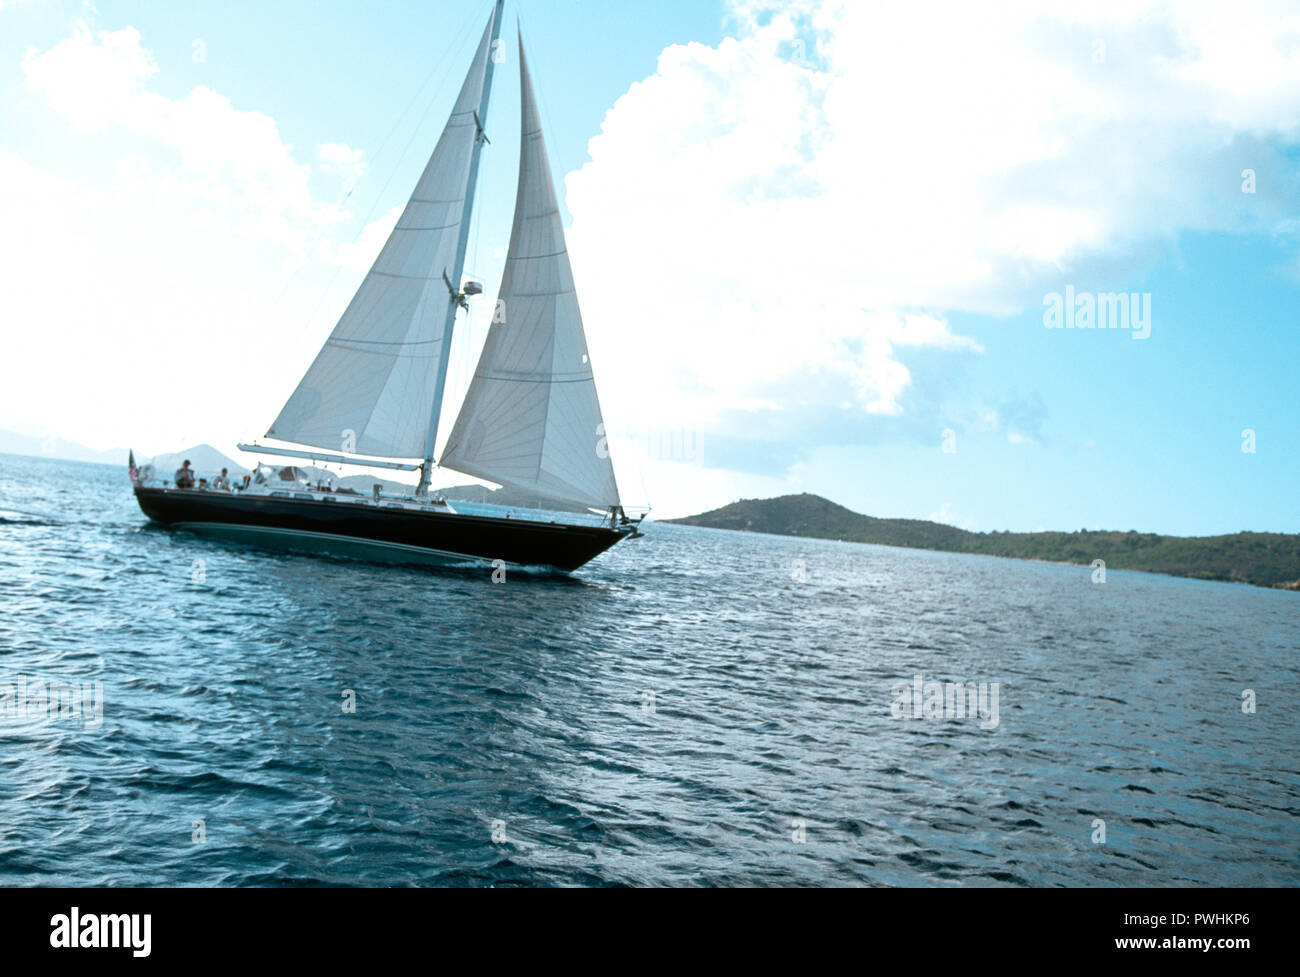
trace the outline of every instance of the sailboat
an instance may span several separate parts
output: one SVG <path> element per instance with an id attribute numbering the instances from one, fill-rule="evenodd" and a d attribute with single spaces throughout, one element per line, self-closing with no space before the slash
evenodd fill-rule
<path id="1" fill-rule="evenodd" d="M 241 443 L 240 450 L 291 458 L 421 473 L 413 492 L 388 495 L 378 483 L 370 496 L 313 484 L 294 466 L 265 470 L 235 489 L 177 486 L 148 469 L 129 465 L 135 496 L 144 514 L 160 524 L 258 543 L 401 563 L 444 563 L 468 560 L 575 570 L 619 542 L 641 533 L 620 502 L 528 62 L 520 33 L 521 147 L 514 223 L 495 312 L 469 388 L 437 463 L 435 452 L 455 322 L 482 286 L 463 278 L 480 158 L 483 148 L 504 0 L 496 1 L 449 120 L 394 230 L 325 344 L 265 435 L 290 447 Z M 470 511 L 429 491 L 435 466 L 564 504 L 578 514 Z"/>

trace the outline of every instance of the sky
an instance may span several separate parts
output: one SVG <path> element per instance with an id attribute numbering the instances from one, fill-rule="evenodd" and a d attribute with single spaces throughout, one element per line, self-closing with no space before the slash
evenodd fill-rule
<path id="1" fill-rule="evenodd" d="M 520 96 L 513 50 L 517 14 L 529 51 L 615 466 L 625 501 L 670 518 L 749 498 L 810 491 L 870 515 L 936 519 L 974 530 L 1111 528 L 1200 535 L 1248 530 L 1300 532 L 1300 334 L 1300 6 L 1268 3 L 872 4 L 834 0 L 513 1 L 507 4 L 506 62 L 498 67 L 467 267 L 488 289 L 456 336 L 442 430 L 447 431 L 484 339 L 513 215 Z M 327 336 L 386 237 L 439 134 L 491 5 L 483 0 L 420 3 L 236 2 L 221 4 L 0 0 L 0 428 L 151 455 L 207 442 L 224 451 L 265 432 Z"/>

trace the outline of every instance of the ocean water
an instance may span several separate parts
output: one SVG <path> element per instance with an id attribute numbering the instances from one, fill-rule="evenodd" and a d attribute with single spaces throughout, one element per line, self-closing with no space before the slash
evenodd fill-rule
<path id="1" fill-rule="evenodd" d="M 653 525 L 645 538 L 621 544 L 571 577 L 409 569 L 263 551 L 148 526 L 120 469 L 0 455 L 0 686 L 15 689 L 0 720 L 0 885 L 714 885 L 1091 886 L 1294 885 L 1300 882 L 1300 594 L 1115 571 L 1097 584 L 1088 568 Z M 926 682 L 985 682 L 984 716 L 900 716 L 917 675 Z M 86 683 L 92 716 L 49 715 L 27 705 L 53 682 Z"/>

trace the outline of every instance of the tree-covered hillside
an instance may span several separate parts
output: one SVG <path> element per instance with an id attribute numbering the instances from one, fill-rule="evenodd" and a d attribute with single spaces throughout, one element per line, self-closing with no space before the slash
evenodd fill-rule
<path id="1" fill-rule="evenodd" d="M 925 520 L 881 519 L 859 514 L 813 494 L 801 494 L 762 500 L 742 500 L 715 510 L 670 522 L 713 528 L 831 539 L 896 546 L 1083 564 L 1102 559 L 1109 568 L 1129 569 L 1300 590 L 1300 535 L 1246 532 L 1212 537 L 1178 537 L 1132 531 L 1098 531 L 1014 533 L 1010 532 L 976 533 Z"/>

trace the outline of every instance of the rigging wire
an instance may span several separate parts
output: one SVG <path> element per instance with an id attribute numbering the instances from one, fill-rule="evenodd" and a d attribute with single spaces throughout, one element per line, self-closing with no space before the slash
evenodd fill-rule
<path id="1" fill-rule="evenodd" d="M 467 12 L 462 19 L 461 26 L 451 34 L 451 42 L 389 128 L 372 159 L 378 161 L 393 137 L 413 108 L 422 98 L 426 98 L 426 104 L 405 145 L 388 171 L 388 177 L 371 202 L 351 243 L 356 245 L 372 221 L 378 207 L 420 132 L 427 126 L 431 112 L 444 88 L 444 82 L 455 67 L 452 53 L 465 43 L 466 35 L 473 32 L 477 14 Z M 268 315 L 276 309 L 298 276 L 309 263 L 328 230 L 323 227 L 297 267 L 290 275 L 281 291 L 268 311 Z M 326 299 L 336 283 L 343 269 L 341 264 L 336 263 L 334 271 L 302 327 L 304 331 L 310 329 Z M 361 181 L 360 177 L 335 206 L 340 209 L 352 197 Z M 432 84 L 433 94 L 425 96 Z"/>

